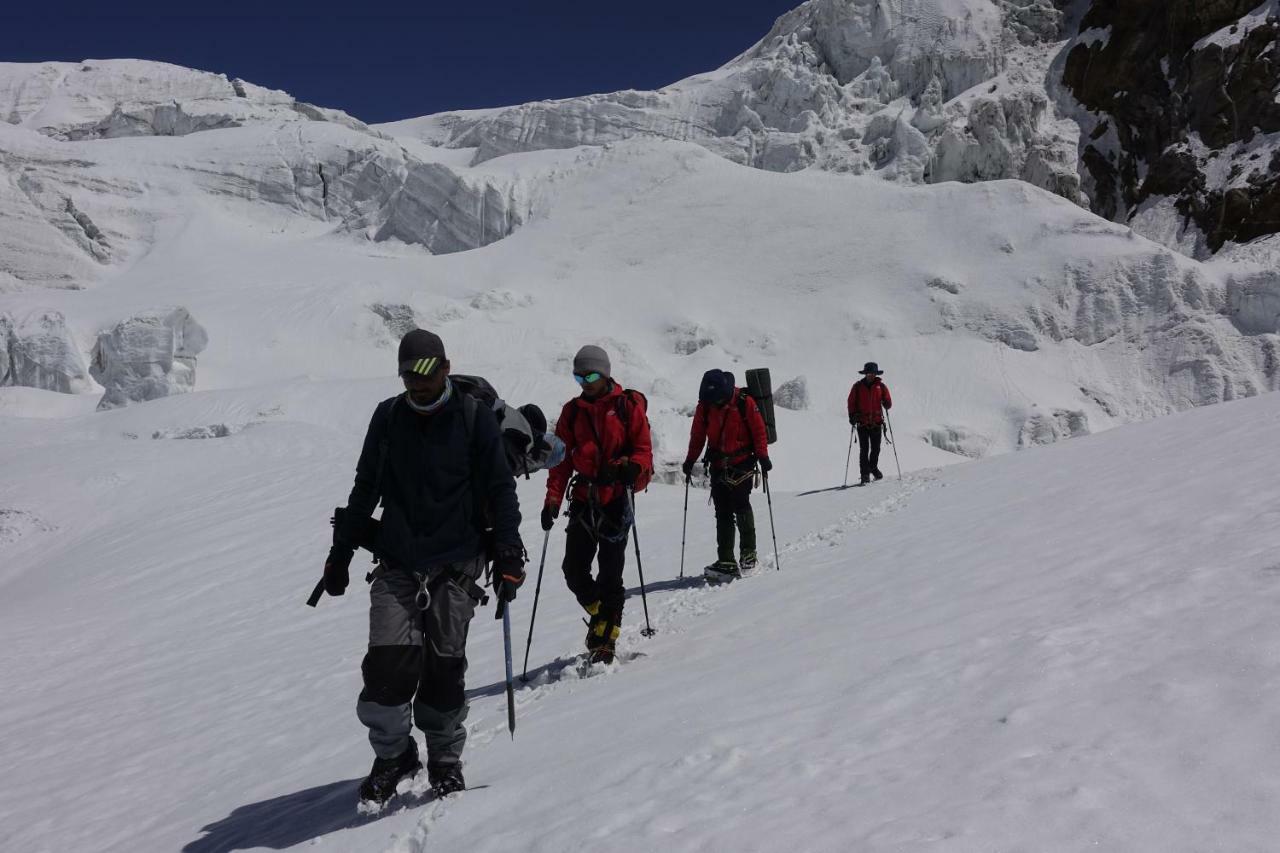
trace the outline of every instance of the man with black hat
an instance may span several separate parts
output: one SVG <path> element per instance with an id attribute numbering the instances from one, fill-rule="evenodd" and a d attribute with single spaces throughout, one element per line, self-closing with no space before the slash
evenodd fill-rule
<path id="1" fill-rule="evenodd" d="M 644 396 L 637 391 L 625 390 L 613 381 L 608 354 L 596 345 L 581 347 L 573 361 L 573 375 L 582 392 L 563 406 L 555 433 L 566 445 L 565 461 L 550 470 L 541 521 L 543 530 L 551 530 L 567 490 L 570 497 L 565 555 L 562 567 L 568 587 L 590 617 L 586 642 L 588 662 L 612 663 L 620 629 L 625 596 L 623 573 L 628 536 L 634 519 L 633 494 L 647 487 L 653 467 L 651 438 Z M 598 557 L 599 571 L 594 579 L 591 574 L 591 563 Z"/>
<path id="2" fill-rule="evenodd" d="M 360 799 L 380 804 L 393 797 L 398 783 L 421 770 L 410 720 L 425 733 L 429 782 L 439 796 L 465 788 L 460 759 L 466 737 L 465 646 L 469 622 L 484 594 L 477 582 L 492 559 L 495 595 L 510 602 L 524 579 L 524 551 L 519 534 L 520 513 L 513 479 L 493 411 L 452 387 L 443 342 L 436 335 L 418 328 L 403 336 L 397 358 L 405 392 L 378 404 L 368 428 L 347 507 L 335 514 L 334 541 L 324 568 L 325 591 L 342 596 L 349 582 L 349 566 L 356 546 L 369 547 L 380 563 L 372 574 L 369 648 L 362 663 L 363 687 L 356 707 L 376 756 L 371 772 L 360 788 Z M 380 500 L 383 508 L 380 522 L 370 518 Z"/>
<path id="3" fill-rule="evenodd" d="M 732 579 L 757 567 L 756 532 L 750 498 L 758 468 L 766 474 L 771 470 L 765 423 L 755 401 L 744 389 L 735 388 L 733 374 L 713 368 L 704 374 L 699 390 L 699 402 L 694 413 L 688 450 L 682 469 L 687 479 L 691 476 L 695 462 L 706 445 L 716 523 L 717 560 L 704 569 L 704 576 L 713 581 Z M 735 529 L 740 536 L 741 559 L 734 560 Z"/>
<path id="4" fill-rule="evenodd" d="M 866 485 L 873 477 L 877 481 L 884 478 L 877 465 L 885 423 L 884 411 L 893 407 L 889 390 L 880 377 L 884 374 L 875 362 L 867 362 L 861 372 L 863 378 L 854 384 L 849 394 L 847 403 L 850 425 L 856 428 L 859 442 L 860 485 Z"/>

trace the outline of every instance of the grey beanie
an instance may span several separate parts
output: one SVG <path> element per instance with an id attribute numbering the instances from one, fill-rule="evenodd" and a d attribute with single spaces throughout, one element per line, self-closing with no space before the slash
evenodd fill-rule
<path id="1" fill-rule="evenodd" d="M 601 347 L 594 345 L 586 345 L 581 348 L 574 357 L 573 370 L 575 374 L 584 375 L 593 372 L 599 372 L 603 377 L 611 378 L 611 365 L 608 355 Z"/>

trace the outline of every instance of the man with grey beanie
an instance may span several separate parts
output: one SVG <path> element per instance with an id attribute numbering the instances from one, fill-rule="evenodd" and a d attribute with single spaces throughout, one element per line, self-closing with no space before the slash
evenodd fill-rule
<path id="1" fill-rule="evenodd" d="M 371 772 L 360 788 L 361 800 L 379 805 L 394 796 L 398 784 L 421 769 L 411 721 L 426 735 L 428 779 L 438 796 L 465 789 L 460 760 L 466 737 L 465 650 L 469 622 L 484 593 L 477 582 L 491 560 L 495 595 L 509 603 L 524 579 L 524 551 L 519 534 L 520 514 L 514 483 L 494 412 L 454 386 L 442 340 L 433 333 L 418 328 L 403 336 L 398 353 L 398 370 L 406 391 L 377 405 L 364 441 L 347 507 L 335 512 L 334 541 L 324 569 L 324 587 L 330 595 L 343 595 L 349 581 L 348 568 L 356 547 L 367 547 L 380 563 L 372 574 L 369 647 L 362 664 L 363 688 L 356 707 L 376 756 Z M 371 518 L 380 501 L 383 511 L 379 521 Z"/>
<path id="2" fill-rule="evenodd" d="M 566 459 L 550 470 L 541 521 L 543 530 L 551 530 L 567 490 L 570 498 L 565 555 L 562 567 L 568 587 L 590 617 L 586 642 L 589 663 L 610 663 L 614 659 L 615 645 L 620 630 L 625 594 L 623 578 L 627 541 L 633 518 L 632 495 L 646 488 L 653 471 L 652 445 L 647 414 L 647 402 L 640 392 L 624 389 L 613 380 L 609 356 L 599 345 L 581 347 L 573 361 L 573 375 L 582 392 L 563 406 L 555 433 L 565 443 Z M 593 579 L 590 564 L 598 558 L 599 571 Z"/>

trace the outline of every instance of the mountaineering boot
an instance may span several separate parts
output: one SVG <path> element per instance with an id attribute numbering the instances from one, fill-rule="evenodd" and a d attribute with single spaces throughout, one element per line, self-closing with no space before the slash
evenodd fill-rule
<path id="1" fill-rule="evenodd" d="M 608 640 L 601 640 L 596 642 L 594 646 L 589 648 L 587 659 L 588 664 L 593 664 L 598 663 L 609 664 L 613 663 L 615 656 L 615 645 L 614 641 Z"/>
<path id="2" fill-rule="evenodd" d="M 872 470 L 871 474 L 873 478 L 877 481 L 881 480 L 885 477 L 878 468 Z"/>
<path id="3" fill-rule="evenodd" d="M 433 764 L 429 763 L 427 769 L 429 782 L 436 797 L 443 797 L 453 793 L 465 790 L 466 786 L 459 761 L 446 764 Z"/>
<path id="4" fill-rule="evenodd" d="M 731 559 L 729 560 L 718 560 L 704 568 L 704 577 L 711 582 L 718 582 L 731 580 L 739 577 L 739 568 L 736 562 Z"/>
<path id="5" fill-rule="evenodd" d="M 399 756 L 389 759 L 375 758 L 370 774 L 360 786 L 359 795 L 362 801 L 383 804 L 394 796 L 399 782 L 407 778 L 411 778 L 419 772 L 422 766 L 419 760 L 415 741 L 410 737 L 408 748 Z"/>
<path id="6" fill-rule="evenodd" d="M 746 573 L 755 569 L 758 564 L 757 552 L 753 551 L 744 551 L 739 562 L 739 568 L 742 573 Z"/>
<path id="7" fill-rule="evenodd" d="M 620 633 L 620 615 L 611 616 L 603 614 L 596 614 L 590 622 L 586 639 L 587 658 L 588 663 L 612 663 L 614 659 L 616 641 Z"/>

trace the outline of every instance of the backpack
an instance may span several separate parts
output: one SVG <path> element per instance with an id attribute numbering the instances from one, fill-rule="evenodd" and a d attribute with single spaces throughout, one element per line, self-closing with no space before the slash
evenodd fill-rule
<path id="1" fill-rule="evenodd" d="M 622 393 L 615 402 L 615 411 L 624 428 L 624 435 L 629 442 L 630 422 L 630 408 L 639 407 L 647 425 L 647 397 L 641 392 L 631 389 L 623 389 Z M 579 407 L 575 406 L 571 409 L 572 417 L 568 425 L 570 434 L 574 434 Z M 628 407 L 627 402 L 633 404 Z M 625 444 L 623 449 L 627 449 Z M 592 426 L 594 433 L 594 424 Z"/>
<path id="2" fill-rule="evenodd" d="M 559 438 L 547 432 L 547 421 L 542 411 L 536 404 L 528 403 L 518 407 L 512 407 L 499 397 L 492 385 L 481 376 L 455 375 L 450 377 L 455 389 L 464 394 L 464 401 L 473 400 L 490 408 L 497 419 L 509 467 L 513 475 L 529 478 L 531 473 L 552 467 L 564 457 L 564 447 Z M 468 436 L 474 421 L 474 412 L 471 412 L 467 424 Z"/>

